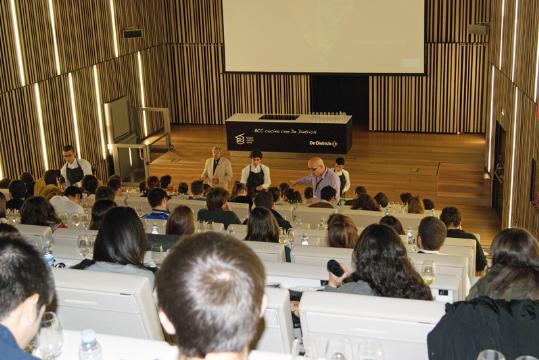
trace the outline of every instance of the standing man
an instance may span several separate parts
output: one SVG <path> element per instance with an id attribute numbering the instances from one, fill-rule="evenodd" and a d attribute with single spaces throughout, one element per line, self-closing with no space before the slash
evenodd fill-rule
<path id="1" fill-rule="evenodd" d="M 72 145 L 65 145 L 63 148 L 63 157 L 65 161 L 64 165 L 61 169 L 61 174 L 66 180 L 66 186 L 80 186 L 79 182 L 82 180 L 85 175 L 92 175 L 92 169 L 91 165 L 87 160 L 76 157 L 76 153 Z"/>
<path id="2" fill-rule="evenodd" d="M 315 198 L 319 201 L 322 199 L 321 192 L 324 187 L 329 186 L 336 190 L 336 194 L 335 198 L 337 204 L 340 200 L 340 180 L 336 173 L 327 168 L 320 157 L 312 157 L 308 162 L 308 167 L 311 172 L 311 175 L 292 181 L 292 184 L 310 184 L 313 188 Z"/>
<path id="3" fill-rule="evenodd" d="M 240 182 L 247 185 L 248 190 L 248 194 L 253 200 L 257 192 L 265 190 L 271 185 L 270 170 L 267 166 L 261 163 L 263 156 L 261 150 L 253 150 L 250 154 L 251 163 L 242 169 L 241 179 Z"/>
<path id="4" fill-rule="evenodd" d="M 349 189 L 351 184 L 350 179 L 349 173 L 348 171 L 344 169 L 345 161 L 346 160 L 342 157 L 338 157 L 337 159 L 336 157 L 336 163 L 334 168 L 332 169 L 336 174 L 339 178 L 340 182 L 340 195 L 343 196 Z"/>
<path id="5" fill-rule="evenodd" d="M 207 180 L 211 187 L 222 187 L 228 190 L 228 182 L 232 179 L 233 175 L 231 163 L 230 161 L 222 156 L 221 148 L 215 145 L 212 149 L 212 153 L 213 157 L 206 160 L 203 172 L 201 176 L 201 180 Z"/>

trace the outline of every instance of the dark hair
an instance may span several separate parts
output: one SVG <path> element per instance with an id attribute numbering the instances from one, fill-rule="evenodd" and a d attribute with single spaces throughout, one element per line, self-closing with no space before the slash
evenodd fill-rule
<path id="1" fill-rule="evenodd" d="M 255 158 L 259 158 L 262 159 L 263 155 L 261 151 L 259 150 L 254 150 L 250 152 L 250 157 L 251 159 Z"/>
<path id="2" fill-rule="evenodd" d="M 402 224 L 399 219 L 391 215 L 385 215 L 380 219 L 379 224 L 383 224 L 391 227 L 400 235 L 405 235 L 405 233 Z"/>
<path id="3" fill-rule="evenodd" d="M 181 182 L 178 187 L 178 193 L 181 194 L 187 194 L 188 192 L 188 184 L 184 182 Z"/>
<path id="4" fill-rule="evenodd" d="M 360 194 L 356 200 L 354 202 L 351 208 L 352 209 L 357 209 L 371 211 L 380 211 L 380 207 L 379 206 L 370 195 L 366 194 Z"/>
<path id="5" fill-rule="evenodd" d="M 139 192 L 143 195 L 141 196 L 146 196 L 147 190 L 146 181 L 141 181 L 139 184 Z"/>
<path id="6" fill-rule="evenodd" d="M 447 226 L 453 226 L 457 227 L 460 226 L 462 219 L 461 213 L 458 208 L 454 207 L 444 207 L 440 215 L 440 220 L 444 222 Z"/>
<path id="7" fill-rule="evenodd" d="M 268 188 L 268 192 L 269 192 L 272 194 L 273 200 L 274 203 L 279 201 L 280 197 L 280 189 L 277 187 L 273 186 Z"/>
<path id="8" fill-rule="evenodd" d="M 158 188 L 160 186 L 160 182 L 158 177 L 156 176 L 151 176 L 147 178 L 146 184 L 147 186 L 147 190 L 150 190 L 154 188 Z"/>
<path id="9" fill-rule="evenodd" d="M 204 184 L 203 182 L 199 180 L 196 180 L 191 183 L 191 193 L 194 195 L 202 195 L 204 190 Z"/>
<path id="10" fill-rule="evenodd" d="M 444 242 L 447 235 L 447 228 L 445 224 L 439 219 L 433 216 L 429 216 L 422 219 L 419 225 L 418 230 L 418 236 L 421 237 L 421 247 L 426 250 L 436 251 L 440 249 Z"/>
<path id="11" fill-rule="evenodd" d="M 161 188 L 166 190 L 171 183 L 172 181 L 172 177 L 169 175 L 165 175 L 160 178 L 160 186 Z"/>
<path id="12" fill-rule="evenodd" d="M 371 224 L 363 230 L 355 247 L 352 255 L 355 268 L 355 272 L 351 274 L 350 279 L 354 281 L 362 280 L 367 282 L 376 295 L 386 297 L 426 300 L 433 300 L 431 291 L 411 263 L 400 237 L 393 228 L 382 224 Z"/>
<path id="13" fill-rule="evenodd" d="M 287 194 L 286 196 L 289 203 L 293 204 L 302 202 L 302 197 L 300 192 L 291 188 L 287 190 Z"/>
<path id="14" fill-rule="evenodd" d="M 294 194 L 295 190 L 292 188 L 288 188 L 284 190 L 283 196 L 287 202 L 291 202 L 289 201 L 294 198 Z"/>
<path id="15" fill-rule="evenodd" d="M 337 157 L 335 162 L 337 166 L 338 165 L 344 165 L 345 163 L 345 159 L 342 157 Z"/>
<path id="16" fill-rule="evenodd" d="M 403 193 L 401 193 L 400 196 L 401 202 L 404 204 L 408 204 L 408 203 L 413 196 L 411 193 L 407 192 Z"/>
<path id="17" fill-rule="evenodd" d="M 47 185 L 51 184 L 53 185 L 57 185 L 58 179 L 61 175 L 59 170 L 55 169 L 50 169 L 52 170 L 47 170 L 44 174 L 43 178 L 46 186 Z"/>
<path id="18" fill-rule="evenodd" d="M 425 210 L 431 210 L 435 209 L 435 205 L 433 201 L 430 199 L 423 199 L 423 205 Z"/>
<path id="19" fill-rule="evenodd" d="M 210 191 L 211 187 L 209 184 L 204 183 L 203 186 L 203 195 L 206 196 L 207 196 L 208 192 Z"/>
<path id="20" fill-rule="evenodd" d="M 256 207 L 263 207 L 268 209 L 272 209 L 274 203 L 273 199 L 273 195 L 267 191 L 262 191 L 257 194 L 254 199 L 254 203 Z"/>
<path id="21" fill-rule="evenodd" d="M 329 201 L 333 198 L 335 198 L 337 193 L 335 189 L 329 185 L 324 187 L 321 190 L 321 200 Z"/>
<path id="22" fill-rule="evenodd" d="M 493 258 L 492 264 L 494 268 L 485 276 L 488 280 L 487 292 L 487 296 L 494 298 L 498 298 L 510 287 L 519 283 L 526 284 L 528 292 L 527 296 L 535 300 L 539 300 L 539 245 L 537 239 L 524 229 L 518 228 L 508 228 L 499 232 L 494 239 L 491 246 L 491 251 Z"/>
<path id="23" fill-rule="evenodd" d="M 52 301 L 55 291 L 54 282 L 50 268 L 35 247 L 27 243 L 21 236 L 14 233 L 0 233 L 0 290 L 0 320 L 4 320 L 12 312 L 23 302 L 28 298 L 34 294 L 38 294 L 37 309 L 38 313 L 42 306 L 47 305 Z"/>
<path id="24" fill-rule="evenodd" d="M 290 188 L 289 184 L 285 182 L 283 182 L 279 184 L 279 188 L 281 197 L 285 196 L 285 194 L 286 190 Z"/>
<path id="25" fill-rule="evenodd" d="M 111 209 L 116 207 L 117 205 L 115 202 L 109 199 L 102 199 L 96 201 L 93 205 L 91 211 L 91 220 L 89 226 L 89 230 L 99 230 L 104 217 L 107 212 Z"/>
<path id="26" fill-rule="evenodd" d="M 218 187 L 214 188 L 212 188 L 209 192 L 206 201 L 207 209 L 210 211 L 215 211 L 213 210 L 221 209 L 223 205 L 228 201 L 229 195 L 228 191 L 222 188 Z"/>
<path id="27" fill-rule="evenodd" d="M 24 201 L 20 209 L 21 224 L 45 226 L 53 226 L 62 222 L 57 216 L 54 209 L 48 201 L 44 197 L 40 196 L 32 196 Z"/>
<path id="28" fill-rule="evenodd" d="M 0 236 L 7 236 L 12 234 L 16 235 L 20 235 L 20 234 L 17 228 L 16 228 L 12 225 L 5 223 L 0 223 Z"/>
<path id="29" fill-rule="evenodd" d="M 195 230 L 194 217 L 192 209 L 186 206 L 182 205 L 178 205 L 172 212 L 169 217 L 166 223 L 166 235 L 188 235 L 193 234 Z"/>
<path id="30" fill-rule="evenodd" d="M 115 192 L 122 188 L 122 181 L 120 176 L 118 175 L 113 175 L 108 179 L 107 186 L 110 188 Z"/>
<path id="31" fill-rule="evenodd" d="M 111 187 L 107 186 L 100 186 L 96 189 L 95 196 L 95 201 L 102 200 L 106 199 L 114 201 L 115 196 L 115 192 L 114 191 Z"/>
<path id="32" fill-rule="evenodd" d="M 5 195 L 1 192 L 0 193 L 0 218 L 6 218 L 6 215 L 7 203 Z"/>
<path id="33" fill-rule="evenodd" d="M 384 208 L 388 206 L 389 200 L 386 194 L 382 192 L 378 192 L 374 197 L 374 199 L 379 206 Z"/>
<path id="34" fill-rule="evenodd" d="M 33 183 L 35 181 L 31 173 L 29 172 L 23 172 L 20 177 L 20 181 L 21 180 L 27 184 Z"/>
<path id="35" fill-rule="evenodd" d="M 304 189 L 304 197 L 306 200 L 314 197 L 313 188 L 309 186 Z"/>
<path id="36" fill-rule="evenodd" d="M 260 319 L 261 305 L 264 294 L 265 280 L 265 270 L 259 258 L 247 245 L 229 236 L 213 232 L 206 232 L 186 237 L 173 247 L 163 262 L 156 281 L 159 307 L 167 316 L 176 330 L 176 341 L 180 353 L 188 357 L 205 357 L 208 353 L 239 352 L 248 346 L 256 334 Z"/>
<path id="37" fill-rule="evenodd" d="M 363 186 L 358 186 L 355 188 L 355 192 L 356 196 L 358 196 L 362 194 L 367 194 L 367 189 Z"/>
<path id="38" fill-rule="evenodd" d="M 350 217 L 340 214 L 335 214 L 328 223 L 328 237 L 327 242 L 329 247 L 344 248 L 354 248 L 357 242 L 358 238 L 358 230 L 356 226 Z"/>
<path id="39" fill-rule="evenodd" d="M 91 175 L 85 175 L 82 180 L 81 186 L 84 191 L 89 194 L 95 194 L 96 190 L 98 186 L 98 180 L 95 176 Z"/>
<path id="40" fill-rule="evenodd" d="M 27 191 L 25 182 L 21 180 L 13 180 L 9 185 L 9 191 L 13 199 L 24 199 Z"/>
<path id="41" fill-rule="evenodd" d="M 168 199 L 168 195 L 167 195 L 166 191 L 161 188 L 152 188 L 154 189 L 150 189 L 147 196 L 148 196 L 148 201 L 151 207 L 154 208 L 161 205 L 164 199 Z"/>
<path id="42" fill-rule="evenodd" d="M 236 182 L 233 187 L 232 192 L 231 198 L 234 198 L 240 195 L 238 194 L 243 191 L 247 191 L 247 186 L 244 184 L 240 182 Z"/>
<path id="43" fill-rule="evenodd" d="M 0 181 L 0 188 L 3 189 L 8 189 L 9 187 L 9 183 L 10 185 L 11 181 L 9 178 L 5 178 L 1 180 Z"/>
<path id="44" fill-rule="evenodd" d="M 66 152 L 73 151 L 73 152 L 75 151 L 73 145 L 69 144 L 63 146 L 63 151 Z"/>
<path id="45" fill-rule="evenodd" d="M 144 269 L 143 258 L 148 245 L 147 238 L 142 223 L 134 209 L 127 207 L 114 207 L 106 212 L 96 238 L 94 246 L 93 260 L 125 265 L 130 264 Z"/>
<path id="46" fill-rule="evenodd" d="M 64 195 L 68 197 L 75 197 L 78 195 L 82 197 L 83 192 L 82 191 L 79 187 L 73 186 L 68 186 L 64 191 Z"/>
<path id="47" fill-rule="evenodd" d="M 413 214 L 423 214 L 425 210 L 423 204 L 423 202 L 420 196 L 415 196 L 410 199 L 408 203 L 408 213 Z"/>
<path id="48" fill-rule="evenodd" d="M 279 227 L 277 222 L 271 211 L 264 207 L 255 207 L 251 212 L 247 222 L 247 234 L 245 240 L 256 241 L 279 243 Z"/>

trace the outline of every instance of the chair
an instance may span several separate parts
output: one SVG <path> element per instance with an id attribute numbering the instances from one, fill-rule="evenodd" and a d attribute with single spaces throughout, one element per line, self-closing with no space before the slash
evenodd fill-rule
<path id="1" fill-rule="evenodd" d="M 230 224 L 227 230 L 221 230 L 231 235 L 240 240 L 244 240 L 247 234 L 247 225 L 237 224 Z"/>
<path id="2" fill-rule="evenodd" d="M 139 209 L 144 213 L 149 212 L 151 211 L 151 207 L 148 201 L 148 197 L 132 196 L 127 196 L 126 194 L 125 204 L 126 202 L 127 206 L 137 210 Z"/>
<path id="3" fill-rule="evenodd" d="M 87 328 L 91 328 L 100 333 L 156 340 L 163 340 L 163 335 L 148 279 L 131 275 L 68 269 L 53 269 L 57 296 L 57 313 L 64 328 L 71 330 L 81 330 Z"/>
<path id="4" fill-rule="evenodd" d="M 300 314 L 303 339 L 308 355 L 315 356 L 324 356 L 325 347 L 329 339 L 334 336 L 349 338 L 355 350 L 361 340 L 371 340 L 379 343 L 382 347 L 384 359 L 399 359 L 408 360 L 428 359 L 427 344 L 427 335 L 444 314 L 444 304 L 436 302 L 416 300 L 390 298 L 323 292 L 305 292 L 302 297 L 300 304 Z"/>
<path id="5" fill-rule="evenodd" d="M 250 247 L 259 257 L 262 261 L 283 262 L 285 258 L 284 250 L 284 246 L 283 244 L 267 242 L 251 241 L 245 241 L 244 243 Z"/>
<path id="6" fill-rule="evenodd" d="M 206 208 L 206 201 L 200 200 L 181 199 L 179 198 L 173 198 L 169 201 L 168 205 L 170 210 L 172 211 L 173 209 L 179 205 L 183 205 L 189 207 L 193 212 L 195 216 L 195 218 L 197 214 L 200 209 Z"/>
<path id="7" fill-rule="evenodd" d="M 58 228 L 53 234 L 54 243 L 57 245 L 70 245 L 77 246 L 77 241 L 79 236 L 84 235 L 93 237 L 97 237 L 97 230 L 88 230 L 68 228 Z"/>
<path id="8" fill-rule="evenodd" d="M 264 320 L 265 326 L 262 334 L 256 345 L 257 350 L 274 352 L 279 353 L 290 353 L 292 349 L 292 344 L 294 340 L 291 315 L 290 296 L 287 290 L 268 287 L 265 290 L 268 300 L 266 309 L 264 313 Z"/>
<path id="9" fill-rule="evenodd" d="M 241 221 L 242 221 L 249 217 L 249 205 L 244 203 L 240 203 L 228 202 L 229 209 L 235 213 Z"/>
<path id="10" fill-rule="evenodd" d="M 20 233 L 26 240 L 35 245 L 40 249 L 44 243 L 53 244 L 53 234 L 51 228 L 48 226 L 43 226 L 20 224 L 14 224 L 14 225 Z"/>
<path id="11" fill-rule="evenodd" d="M 326 268 L 317 266 L 288 263 L 282 263 L 263 261 L 266 272 L 266 280 L 268 285 L 278 285 L 284 288 L 301 288 L 305 287 L 312 288 L 316 288 L 326 285 L 328 278 L 328 274 Z"/>
<path id="12" fill-rule="evenodd" d="M 311 228 L 316 227 L 322 220 L 325 224 L 329 216 L 337 212 L 337 209 L 325 208 L 313 208 L 305 206 L 298 206 L 295 212 L 297 218 L 301 220 L 303 224 L 309 224 Z"/>

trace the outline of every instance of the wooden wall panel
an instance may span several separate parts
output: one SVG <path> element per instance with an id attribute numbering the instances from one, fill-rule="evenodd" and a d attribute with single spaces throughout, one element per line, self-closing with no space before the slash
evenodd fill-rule
<path id="1" fill-rule="evenodd" d="M 0 93 L 19 86 L 21 85 L 19 76 L 15 46 L 14 35 L 9 1 L 1 1 L 0 4 Z"/>
<path id="2" fill-rule="evenodd" d="M 223 36 L 222 15 L 222 0 L 187 0 L 183 1 L 169 0 L 165 0 L 166 4 L 167 20 L 167 41 L 170 43 L 195 44 L 222 44 L 224 40 Z"/>

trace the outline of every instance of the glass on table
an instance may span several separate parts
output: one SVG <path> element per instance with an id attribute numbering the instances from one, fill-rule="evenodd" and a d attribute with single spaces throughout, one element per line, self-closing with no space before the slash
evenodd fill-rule
<path id="1" fill-rule="evenodd" d="M 429 286 L 432 284 L 435 278 L 436 274 L 436 270 L 434 261 L 430 260 L 424 260 L 421 269 L 421 275 L 426 284 Z"/>
<path id="2" fill-rule="evenodd" d="M 81 223 L 81 215 L 77 213 L 72 213 L 70 216 L 70 222 L 74 227 L 78 229 Z"/>
<path id="3" fill-rule="evenodd" d="M 50 360 L 55 359 L 61 355 L 63 348 L 63 334 L 61 325 L 58 318 L 54 312 L 45 312 L 41 320 L 41 325 L 38 337 L 38 348 L 40 356 L 43 360 Z"/>
<path id="4" fill-rule="evenodd" d="M 349 339 L 345 337 L 331 337 L 327 342 L 325 354 L 325 358 L 329 360 L 353 360 L 353 352 L 352 345 Z"/>
<path id="5" fill-rule="evenodd" d="M 80 255 L 84 258 L 88 258 L 91 252 L 92 253 L 93 251 L 93 245 L 92 241 L 88 235 L 79 235 L 77 239 L 78 246 Z"/>
<path id="6" fill-rule="evenodd" d="M 165 254 L 163 246 L 164 245 L 158 244 L 151 246 L 151 259 L 153 263 L 156 266 L 160 266 L 163 260 L 164 260 Z"/>
<path id="7" fill-rule="evenodd" d="M 500 352 L 496 350 L 490 349 L 485 349 L 478 354 L 477 360 L 506 360 L 505 356 Z"/>
<path id="8" fill-rule="evenodd" d="M 362 340 L 359 344 L 356 355 L 356 360 L 383 360 L 384 358 L 381 344 L 375 341 L 369 340 Z"/>

